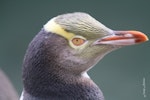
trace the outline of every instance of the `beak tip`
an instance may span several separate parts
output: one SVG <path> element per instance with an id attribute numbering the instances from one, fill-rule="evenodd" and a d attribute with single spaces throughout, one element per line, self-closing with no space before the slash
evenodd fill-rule
<path id="1" fill-rule="evenodd" d="M 147 35 L 145 41 L 149 41 L 149 37 L 148 39 Z"/>
<path id="2" fill-rule="evenodd" d="M 145 42 L 149 40 L 148 36 L 143 33 L 139 31 L 127 31 L 133 35 L 133 38 L 134 36 L 136 40 L 137 39 L 136 43 L 140 43 Z"/>

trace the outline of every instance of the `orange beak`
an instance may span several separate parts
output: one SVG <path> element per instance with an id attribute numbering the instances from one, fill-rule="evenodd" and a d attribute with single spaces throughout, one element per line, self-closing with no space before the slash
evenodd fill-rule
<path id="1" fill-rule="evenodd" d="M 143 33 L 138 31 L 114 31 L 113 30 L 114 34 L 104 37 L 99 40 L 98 40 L 96 44 L 103 44 L 118 45 L 124 46 L 127 45 L 132 45 L 140 43 L 147 41 L 148 41 L 148 37 Z"/>

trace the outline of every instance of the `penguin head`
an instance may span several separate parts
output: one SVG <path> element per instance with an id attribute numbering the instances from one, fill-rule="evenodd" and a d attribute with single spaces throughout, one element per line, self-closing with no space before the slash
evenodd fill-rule
<path id="1" fill-rule="evenodd" d="M 60 41 L 58 38 L 52 39 L 55 40 L 51 43 L 56 45 L 56 51 L 52 51 L 55 52 L 58 56 L 57 61 L 58 61 L 60 65 L 62 65 L 64 69 L 71 71 L 73 73 L 80 74 L 88 70 L 93 66 L 106 54 L 114 50 L 127 45 L 131 45 L 147 41 L 148 40 L 147 36 L 142 33 L 138 31 L 115 31 L 108 28 L 88 14 L 80 12 L 75 12 L 77 13 L 70 13 L 57 16 L 53 18 L 44 25 L 44 29 L 47 33 L 51 33 L 56 35 L 62 38 Z M 50 37 L 46 39 L 50 39 L 53 37 Z"/>

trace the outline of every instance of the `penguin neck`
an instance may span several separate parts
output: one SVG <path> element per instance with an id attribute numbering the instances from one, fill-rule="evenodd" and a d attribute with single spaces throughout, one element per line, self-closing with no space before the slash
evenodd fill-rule
<path id="1" fill-rule="evenodd" d="M 89 78 L 83 76 L 73 75 L 69 73 L 62 70 L 61 71 L 59 70 L 53 69 L 50 70 L 47 68 L 52 66 L 37 66 L 33 68 L 24 69 L 24 70 L 28 70 L 28 72 L 24 72 L 23 78 L 24 86 L 24 91 L 31 95 L 35 97 L 39 97 L 43 98 L 48 97 L 46 98 L 51 97 L 56 98 L 60 96 L 61 97 L 68 97 L 68 95 L 72 96 L 77 94 L 81 96 L 83 92 L 85 95 L 89 93 L 90 90 L 92 94 L 95 91 L 99 91 L 99 90 L 95 83 Z M 52 67 L 58 67 L 56 65 Z M 78 90 L 79 91 L 81 92 L 78 94 Z M 32 67 L 34 66 L 29 66 Z M 64 73 L 66 74 L 61 74 Z"/>
<path id="2" fill-rule="evenodd" d="M 59 70 L 55 71 L 58 73 L 53 73 L 52 71 L 48 70 L 43 70 L 45 66 L 38 66 L 41 68 L 37 69 L 39 68 L 32 69 L 32 71 L 30 72 L 28 72 L 27 71 L 28 75 L 25 79 L 24 77 L 24 92 L 26 92 L 30 98 L 40 98 L 46 100 L 49 98 L 65 100 L 68 99 L 66 100 L 70 99 L 70 100 L 79 98 L 80 99 L 85 99 L 90 98 L 94 100 L 100 100 L 97 98 L 99 98 L 103 97 L 101 92 L 99 88 L 97 86 L 91 79 L 81 76 L 76 76 L 69 74 L 66 73 L 65 76 L 63 73 L 63 76 Z M 55 72 L 54 69 L 53 71 Z M 56 65 L 55 67 L 57 67 Z"/>

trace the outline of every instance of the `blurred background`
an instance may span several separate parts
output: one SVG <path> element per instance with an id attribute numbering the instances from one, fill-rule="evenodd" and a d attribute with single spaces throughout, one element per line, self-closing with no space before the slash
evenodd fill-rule
<path id="1" fill-rule="evenodd" d="M 23 0 L 8 0 L 0 0 L 0 62 L 0 67 L 8 76 L 20 95 L 23 87 L 21 77 L 22 62 L 28 45 L 32 39 L 40 30 L 47 21 L 52 18 L 60 14 L 71 12 L 84 12 L 88 13 L 108 27 L 115 30 L 131 30 L 135 29 L 144 32 L 150 39 L 150 2 L 147 0 L 115 0 L 111 1 L 105 0 L 59 0 Z M 106 100 L 150 100 L 150 42 L 148 42 L 138 45 L 130 46 L 122 48 L 109 54 L 102 59 L 94 68 L 89 71 L 89 74 L 91 77 L 101 89 L 103 92 Z M 145 87 L 145 98 L 143 93 Z M 145 83 L 143 82 L 145 78 Z M 145 84 L 145 86 L 142 85 Z"/>

